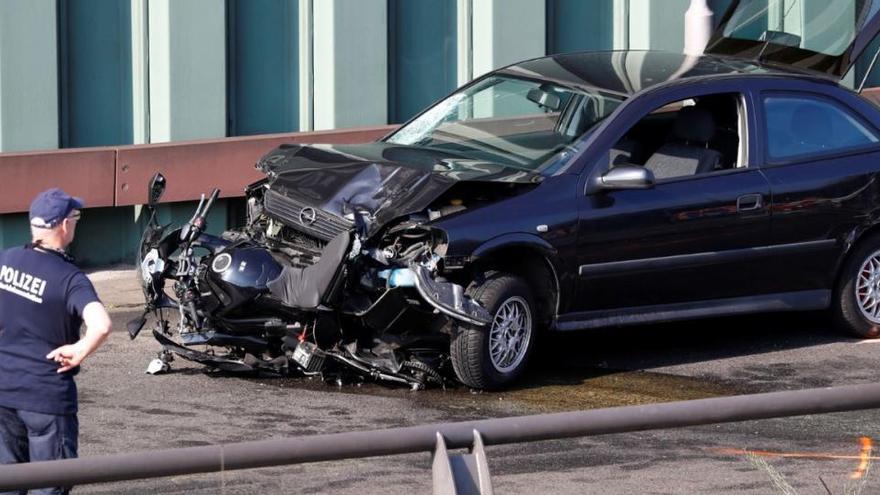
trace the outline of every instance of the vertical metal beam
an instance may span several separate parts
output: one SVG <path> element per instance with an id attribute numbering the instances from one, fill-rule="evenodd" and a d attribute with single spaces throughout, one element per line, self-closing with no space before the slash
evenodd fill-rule
<path id="1" fill-rule="evenodd" d="M 613 48 L 616 50 L 625 50 L 629 49 L 629 8 L 630 0 L 614 0 L 613 7 Z"/>
<path id="2" fill-rule="evenodd" d="M 477 430 L 473 430 L 473 443 L 468 454 L 449 454 L 445 441 L 440 432 L 436 433 L 437 441 L 432 460 L 433 490 L 434 495 L 493 495 L 493 489 L 482 437 Z"/>
<path id="3" fill-rule="evenodd" d="M 314 49 L 314 43 L 313 0 L 299 0 L 299 14 L 298 18 L 299 26 L 299 107 L 300 131 L 310 131 L 314 129 L 314 65 L 313 61 Z"/>
<path id="4" fill-rule="evenodd" d="M 545 2 L 541 0 L 481 0 L 473 3 L 472 18 L 472 27 L 473 77 L 477 77 L 493 70 L 521 60 L 546 55 L 546 11 Z"/>
<path id="5" fill-rule="evenodd" d="M 134 144 L 142 144 L 150 141 L 149 131 L 150 127 L 149 116 L 149 46 L 148 23 L 148 0 L 131 0 L 131 41 L 132 87 L 132 135 Z"/>
<path id="6" fill-rule="evenodd" d="M 150 137 L 152 142 L 220 137 L 226 136 L 226 29 L 224 0 L 149 0 L 149 75 L 150 97 Z"/>
<path id="7" fill-rule="evenodd" d="M 490 473 L 483 440 L 479 432 L 473 429 L 474 437 L 474 442 L 470 455 L 472 455 L 477 468 L 476 472 L 478 477 L 478 485 L 480 489 L 480 493 L 484 495 L 493 495 L 494 491 L 492 486 Z"/>
<path id="8" fill-rule="evenodd" d="M 652 8 L 657 6 L 650 0 L 629 0 L 627 12 L 628 31 L 627 48 L 634 50 L 643 50 L 650 49 L 652 45 L 652 35 L 651 26 Z"/>
<path id="9" fill-rule="evenodd" d="M 459 86 L 463 85 L 473 79 L 473 49 L 472 45 L 473 27 L 473 0 L 457 0 L 457 82 Z"/>
<path id="10" fill-rule="evenodd" d="M 445 441 L 440 432 L 436 432 L 436 446 L 433 453 L 432 466 L 433 490 L 434 495 L 456 495 L 456 486 L 451 463 Z"/>
<path id="11" fill-rule="evenodd" d="M 387 62 L 387 0 L 322 0 L 313 3 L 314 41 L 314 52 L 321 55 L 313 58 L 314 76 L 314 128 L 320 130 L 383 124 L 388 121 Z"/>

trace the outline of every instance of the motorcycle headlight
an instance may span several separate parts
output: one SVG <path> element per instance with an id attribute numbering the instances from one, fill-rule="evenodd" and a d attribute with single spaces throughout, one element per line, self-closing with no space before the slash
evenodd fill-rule
<path id="1" fill-rule="evenodd" d="M 161 273 L 165 270 L 165 263 L 160 257 L 157 249 L 151 249 L 144 258 L 141 263 L 141 278 L 144 286 L 149 287 L 152 283 L 154 274 Z"/>

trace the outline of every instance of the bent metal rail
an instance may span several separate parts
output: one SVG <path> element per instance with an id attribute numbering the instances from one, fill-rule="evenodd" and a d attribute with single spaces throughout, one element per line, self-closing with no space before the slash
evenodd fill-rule
<path id="1" fill-rule="evenodd" d="M 70 193 L 85 199 L 88 208 L 146 204 L 146 185 L 153 174 L 160 170 L 170 181 L 162 202 L 197 200 L 207 184 L 222 189 L 221 197 L 242 196 L 246 185 L 264 176 L 253 168 L 255 161 L 273 148 L 285 143 L 315 143 L 338 144 L 364 143 L 378 139 L 393 130 L 395 125 L 360 128 L 224 138 L 220 139 L 106 147 L 5 153 L 0 153 L 0 183 L 4 184 L 4 193 L 0 198 L 0 214 L 26 212 L 33 197 L 42 190 L 61 185 Z"/>
<path id="2" fill-rule="evenodd" d="M 390 429 L 327 434 L 219 445 L 91 457 L 56 461 L 0 466 L 0 492 L 51 486 L 65 486 L 305 463 L 421 452 L 435 452 L 435 483 L 437 478 L 438 455 L 447 449 L 471 448 L 482 455 L 482 446 L 627 432 L 868 409 L 880 407 L 880 383 L 830 388 L 779 392 L 647 405 L 408 427 Z M 441 474 L 439 483 L 446 483 L 446 493 L 456 493 L 448 486 L 455 481 Z"/>

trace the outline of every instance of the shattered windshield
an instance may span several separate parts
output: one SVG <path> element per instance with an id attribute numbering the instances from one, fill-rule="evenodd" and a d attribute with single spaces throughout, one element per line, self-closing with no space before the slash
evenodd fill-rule
<path id="1" fill-rule="evenodd" d="M 566 149 L 578 138 L 622 103 L 622 97 L 560 86 L 550 83 L 506 76 L 492 76 L 445 99 L 394 133 L 386 141 L 393 144 L 423 147 L 459 155 L 465 158 L 493 162 L 524 170 L 537 171 L 556 154 Z"/>

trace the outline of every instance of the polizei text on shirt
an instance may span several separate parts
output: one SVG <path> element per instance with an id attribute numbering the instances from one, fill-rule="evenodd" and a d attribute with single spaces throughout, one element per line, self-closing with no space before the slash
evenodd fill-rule
<path id="1" fill-rule="evenodd" d="M 43 303 L 42 297 L 46 286 L 46 281 L 32 275 L 4 265 L 0 269 L 0 290 L 4 290 L 37 303 Z"/>

